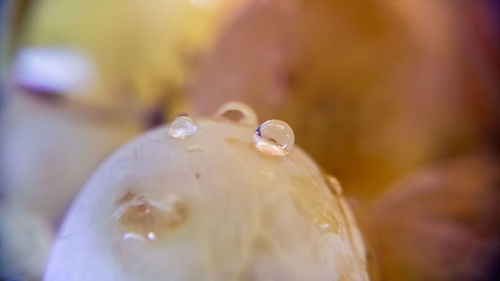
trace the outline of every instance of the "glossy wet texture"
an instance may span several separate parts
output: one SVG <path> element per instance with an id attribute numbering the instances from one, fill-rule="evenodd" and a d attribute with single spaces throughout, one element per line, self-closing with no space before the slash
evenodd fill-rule
<path id="1" fill-rule="evenodd" d="M 188 280 L 248 280 L 327 281 L 336 280 L 345 275 L 356 281 L 366 281 L 365 263 L 353 237 L 357 230 L 355 225 L 347 215 L 339 195 L 329 187 L 321 170 L 300 148 L 291 149 L 281 156 L 260 150 L 254 141 L 256 125 L 250 126 L 229 120 L 205 119 L 193 121 L 188 123 L 196 125 L 196 132 L 182 139 L 173 137 L 169 127 L 159 128 L 137 139 L 113 155 L 96 173 L 76 202 L 62 231 L 65 239 L 59 241 L 49 273 L 53 281 L 90 281 L 97 274 L 125 281 Z M 265 122 L 260 130 L 261 138 L 268 137 L 267 143 L 280 151 L 291 148 L 290 136 L 291 130 L 274 130 L 274 126 L 283 122 Z M 71 268 L 76 261 L 86 270 L 83 278 L 81 272 L 64 274 L 65 268 Z M 75 248 L 79 240 L 92 247 Z M 74 256 L 70 261 L 63 257 L 69 251 Z"/>
<path id="2" fill-rule="evenodd" d="M 257 129 L 253 138 L 256 148 L 265 153 L 270 155 L 283 156 L 290 152 L 293 147 L 295 139 L 293 131 L 291 127 L 286 123 L 280 120 L 268 120 L 260 125 Z"/>
<path id="3" fill-rule="evenodd" d="M 154 200 L 152 195 L 143 195 L 128 191 L 125 195 L 116 202 L 117 206 L 113 216 L 117 223 L 116 227 L 120 237 L 126 240 L 131 239 L 138 240 L 142 242 L 149 241 L 154 241 L 158 239 L 162 239 L 169 235 L 168 233 L 174 231 L 181 226 L 188 216 L 188 209 L 186 204 L 177 196 L 171 195 L 162 201 L 158 201 Z"/>
<path id="4" fill-rule="evenodd" d="M 186 116 L 178 116 L 170 125 L 169 135 L 173 138 L 183 139 L 187 137 L 196 133 L 198 129 L 197 125 L 195 123 L 190 117 Z"/>

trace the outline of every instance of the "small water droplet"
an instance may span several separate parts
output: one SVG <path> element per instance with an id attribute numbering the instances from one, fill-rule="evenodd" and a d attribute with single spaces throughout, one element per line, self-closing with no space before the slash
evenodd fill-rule
<path id="1" fill-rule="evenodd" d="M 338 180 L 333 176 L 327 174 L 326 176 L 325 174 L 325 181 L 329 187 L 332 192 L 337 195 L 341 195 L 343 191 L 342 192 L 342 188 Z"/>
<path id="2" fill-rule="evenodd" d="M 249 106 L 243 103 L 239 102 L 228 102 L 219 108 L 216 112 L 214 116 L 216 118 L 238 123 L 241 124 L 253 125 L 257 125 L 258 120 L 255 111 Z"/>
<path id="3" fill-rule="evenodd" d="M 189 152 L 195 152 L 203 150 L 201 149 L 203 148 L 199 145 L 195 144 L 196 145 L 191 145 L 185 148 L 186 151 Z"/>
<path id="4" fill-rule="evenodd" d="M 334 215 L 327 211 L 323 211 L 320 216 L 316 218 L 316 222 L 318 227 L 321 231 L 326 232 L 339 233 L 340 231 L 338 222 Z"/>
<path id="5" fill-rule="evenodd" d="M 265 153 L 271 155 L 283 156 L 290 152 L 293 147 L 294 143 L 294 134 L 292 128 L 286 123 L 280 120 L 268 120 L 260 125 L 257 129 L 255 133 L 253 138 L 256 148 Z"/>
<path id="6" fill-rule="evenodd" d="M 302 176 L 294 176 L 292 179 L 292 184 L 290 189 L 294 204 L 296 205 L 298 210 L 312 220 L 317 228 L 323 232 L 340 234 L 340 224 L 335 215 L 337 211 L 332 205 L 332 201 L 326 195 L 328 191 L 318 188 L 316 179 Z"/>
<path id="7" fill-rule="evenodd" d="M 185 203 L 180 200 L 177 196 L 172 195 L 160 202 L 144 195 L 140 195 L 128 192 L 126 195 L 117 201 L 118 206 L 114 213 L 114 218 L 117 222 L 118 230 L 124 240 L 130 239 L 142 242 L 149 241 L 154 241 L 180 226 L 185 221 L 187 214 L 187 208 Z"/>
<path id="8" fill-rule="evenodd" d="M 198 128 L 194 121 L 189 117 L 187 116 L 179 116 L 170 124 L 169 135 L 174 138 L 178 138 L 183 139 L 188 136 L 192 135 L 196 132 Z"/>

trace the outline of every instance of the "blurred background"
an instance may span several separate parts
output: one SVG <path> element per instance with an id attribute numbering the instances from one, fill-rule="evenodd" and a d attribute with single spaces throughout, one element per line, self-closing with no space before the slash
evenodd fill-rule
<path id="1" fill-rule="evenodd" d="M 98 164 L 117 148 L 132 138 L 185 112 L 195 116 L 209 116 L 223 103 L 233 100 L 245 102 L 255 109 L 261 121 L 272 119 L 285 120 L 294 130 L 297 144 L 310 154 L 326 171 L 339 179 L 358 216 L 370 249 L 374 280 L 500 280 L 500 4 L 497 0 L 456 1 L 434 0 L 365 1 L 311 0 L 72 0 L 0 1 L 1 79 L 0 280 L 40 280 L 53 238 L 67 208 Z"/>

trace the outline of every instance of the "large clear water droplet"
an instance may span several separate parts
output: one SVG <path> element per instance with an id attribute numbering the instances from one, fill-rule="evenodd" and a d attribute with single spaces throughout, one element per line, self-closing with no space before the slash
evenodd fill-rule
<path id="1" fill-rule="evenodd" d="M 239 102 L 228 102 L 219 108 L 214 115 L 215 118 L 229 121 L 234 122 L 241 124 L 253 125 L 257 125 L 258 120 L 255 111 L 249 106 L 243 103 Z"/>
<path id="2" fill-rule="evenodd" d="M 190 117 L 186 116 L 179 116 L 170 124 L 169 135 L 174 138 L 178 138 L 183 139 L 188 136 L 193 135 L 198 129 L 197 125 L 195 123 Z"/>
<path id="3" fill-rule="evenodd" d="M 283 156 L 292 150 L 294 143 L 294 134 L 292 128 L 286 123 L 280 120 L 268 120 L 260 125 L 257 129 L 255 133 L 253 138 L 256 148 L 265 153 L 271 155 Z"/>
<path id="4" fill-rule="evenodd" d="M 179 197 L 172 195 L 159 201 L 155 200 L 148 196 L 129 192 L 117 201 L 117 208 L 114 213 L 113 216 L 117 223 L 119 233 L 124 240 L 134 240 L 142 242 L 149 241 L 154 241 L 160 238 L 164 238 L 168 233 L 176 229 L 183 224 L 186 219 L 187 213 L 187 206 Z"/>

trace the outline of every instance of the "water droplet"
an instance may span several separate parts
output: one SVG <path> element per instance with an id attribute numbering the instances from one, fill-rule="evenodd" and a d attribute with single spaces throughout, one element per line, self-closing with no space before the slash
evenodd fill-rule
<path id="1" fill-rule="evenodd" d="M 219 108 L 216 112 L 214 116 L 216 118 L 238 123 L 241 124 L 253 125 L 257 125 L 258 119 L 257 121 L 257 116 L 253 109 L 249 106 L 243 103 L 239 102 L 228 102 Z"/>
<path id="2" fill-rule="evenodd" d="M 320 215 L 320 216 L 316 218 L 316 222 L 318 227 L 321 231 L 326 232 L 339 233 L 340 231 L 339 224 L 337 220 L 334 215 L 330 212 L 326 211 L 323 211 Z"/>
<path id="3" fill-rule="evenodd" d="M 327 174 L 326 176 L 325 174 L 325 181 L 329 187 L 332 192 L 337 195 L 341 195 L 343 191 L 342 192 L 342 188 L 338 180 L 333 176 Z"/>
<path id="4" fill-rule="evenodd" d="M 302 176 L 294 176 L 292 179 L 292 184 L 290 189 L 294 204 L 296 205 L 298 210 L 312 220 L 317 228 L 323 232 L 340 234 L 340 224 L 335 215 L 338 211 L 332 205 L 331 197 L 325 196 L 328 191 L 323 189 L 320 189 L 315 179 Z"/>
<path id="5" fill-rule="evenodd" d="M 287 154 L 293 148 L 294 142 L 294 134 L 292 128 L 286 123 L 280 120 L 268 120 L 260 125 L 257 129 L 255 133 L 253 138 L 256 148 L 265 153 L 271 155 L 283 156 Z"/>
<path id="6" fill-rule="evenodd" d="M 187 116 L 179 116 L 170 124 L 169 135 L 174 138 L 178 138 L 183 139 L 188 136 L 192 135 L 196 132 L 198 128 L 194 121 L 189 117 Z"/>
<path id="7" fill-rule="evenodd" d="M 161 201 L 157 201 L 145 195 L 140 195 L 128 192 L 127 194 L 117 201 L 118 206 L 113 216 L 117 223 L 118 230 L 124 240 L 131 239 L 142 242 L 149 241 L 154 241 L 164 236 L 169 232 L 174 230 L 178 227 L 185 221 L 187 214 L 187 207 L 185 203 L 181 201 L 179 197 L 172 195 Z"/>
<path id="8" fill-rule="evenodd" d="M 185 148 L 186 151 L 189 152 L 195 152 L 203 150 L 201 149 L 203 148 L 199 145 L 196 144 L 192 145 L 191 145 Z"/>

